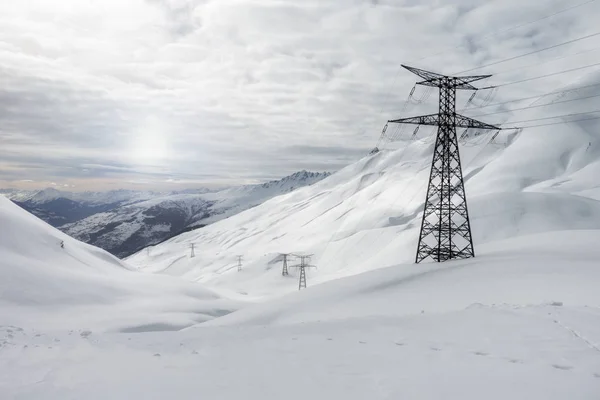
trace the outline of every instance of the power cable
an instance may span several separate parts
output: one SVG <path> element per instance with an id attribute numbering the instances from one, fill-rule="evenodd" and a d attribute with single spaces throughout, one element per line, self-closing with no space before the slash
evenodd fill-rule
<path id="1" fill-rule="evenodd" d="M 531 122 L 547 120 L 551 119 L 568 117 L 573 116 L 584 115 L 598 113 L 600 112 L 600 110 L 592 110 L 594 111 L 590 111 L 578 113 L 574 113 L 555 116 L 547 117 L 532 119 L 527 120 L 515 121 L 509 122 L 512 124 Z"/>
<path id="2" fill-rule="evenodd" d="M 497 85 L 495 85 L 488 88 L 497 88 L 511 85 L 535 80 L 571 72 L 585 69 L 600 65 L 600 62 L 591 64 L 570 69 L 556 72 L 539 76 L 524 79 Z M 487 89 L 486 87 L 482 89 Z"/>
<path id="3" fill-rule="evenodd" d="M 530 21 L 512 26 L 507 28 L 494 31 L 483 36 L 479 39 L 485 40 L 496 35 L 517 29 L 551 18 L 555 16 L 597 1 L 598 0 L 589 0 L 556 11 Z M 379 112 L 379 118 L 388 104 L 390 95 L 395 85 L 402 68 L 398 68 L 391 85 L 384 99 L 383 104 Z M 464 46 L 464 44 L 458 44 L 460 45 L 449 47 L 443 51 L 437 53 L 422 57 L 414 61 L 419 61 L 446 53 L 450 51 Z M 364 127 L 362 129 L 364 133 Z"/>
<path id="4" fill-rule="evenodd" d="M 596 120 L 600 119 L 600 115 L 599 117 L 595 117 L 578 119 L 566 121 L 557 122 L 532 125 L 514 127 L 502 128 L 505 129 L 521 129 L 548 126 L 566 124 L 570 123 L 586 121 L 592 120 Z M 553 117 L 556 118 L 560 118 L 558 117 Z"/>
<path id="5" fill-rule="evenodd" d="M 596 32 L 585 36 L 573 39 L 560 43 L 553 45 L 540 49 L 532 51 L 516 56 L 511 57 L 501 60 L 466 70 L 451 74 L 454 76 L 462 74 L 491 66 L 496 65 L 538 53 L 570 44 L 593 37 L 599 36 L 600 32 Z"/>
<path id="6" fill-rule="evenodd" d="M 573 9 L 584 6 L 591 3 L 595 2 L 597 0 L 589 0 L 557 11 L 534 20 L 523 23 L 504 29 L 497 30 L 487 34 L 481 37 L 480 40 L 483 40 L 494 36 L 498 34 L 507 32 L 548 19 L 555 16 Z M 451 51 L 464 46 L 464 44 L 460 44 L 452 47 L 440 52 L 417 59 L 416 61 L 420 61 L 428 58 L 447 53 Z"/>
<path id="7" fill-rule="evenodd" d="M 588 96 L 579 98 L 559 101 L 541 105 L 530 106 L 495 112 L 482 114 L 471 116 L 471 118 L 475 118 L 492 115 L 507 113 L 511 112 L 524 110 L 544 107 L 576 101 L 588 99 L 598 97 L 600 97 L 600 93 L 596 95 Z"/>
<path id="8" fill-rule="evenodd" d="M 494 103 L 488 105 L 482 106 L 477 106 L 470 109 L 471 110 L 496 106 L 527 100 L 533 99 L 537 99 L 543 97 L 555 94 L 567 93 L 569 92 L 587 88 L 592 87 L 600 86 L 600 82 L 595 84 L 592 84 L 581 86 L 574 87 L 569 89 L 551 92 L 544 94 L 515 99 L 502 102 Z"/>
<path id="9" fill-rule="evenodd" d="M 562 56 L 541 62 L 537 62 L 537 63 L 519 67 L 501 71 L 499 72 L 492 73 L 494 77 L 500 75 L 507 73 L 525 69 L 533 68 L 540 67 L 538 66 L 561 60 L 567 58 L 574 57 L 583 54 L 598 51 L 600 50 L 600 46 L 595 48 L 586 50 L 575 53 Z"/>

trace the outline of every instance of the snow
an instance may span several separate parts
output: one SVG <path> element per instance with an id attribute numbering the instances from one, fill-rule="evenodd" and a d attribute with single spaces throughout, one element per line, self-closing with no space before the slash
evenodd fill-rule
<path id="1" fill-rule="evenodd" d="M 55 188 L 47 188 L 42 190 L 27 190 L 1 189 L 0 192 L 12 200 L 22 202 L 28 201 L 34 204 L 42 204 L 59 198 L 63 198 L 91 205 L 118 203 L 133 203 L 162 195 L 160 193 L 145 191 L 123 190 L 114 190 L 103 192 L 94 192 L 88 191 L 78 192 L 74 192 L 59 190 Z"/>
<path id="2" fill-rule="evenodd" d="M 582 307 L 600 305 L 600 293 L 597 289 L 597 284 L 600 280 L 600 250 L 597 245 L 600 240 L 600 230 L 575 230 L 539 234 L 498 241 L 482 246 L 478 258 L 443 263 L 397 265 L 311 287 L 309 290 L 285 296 L 275 301 L 269 301 L 212 321 L 205 325 L 275 325 L 351 319 L 363 316 L 388 318 L 412 316 L 420 314 L 456 312 L 466 309 L 476 303 L 488 306 L 504 304 L 514 306 L 534 306 L 560 301 L 570 306 Z"/>
<path id="3" fill-rule="evenodd" d="M 77 241 L 26 212 L 5 198 L 0 197 L 0 219 L 2 226 L 0 235 L 0 323 L 40 329 L 70 328 L 109 331 L 153 330 L 157 325 L 163 329 L 178 329 L 222 315 L 238 308 L 239 303 L 195 284 L 176 279 L 137 273 L 113 256 L 104 251 Z M 64 241 L 64 249 L 59 245 Z"/>
<path id="4" fill-rule="evenodd" d="M 428 400 L 443 398 L 485 399 L 595 400 L 600 392 L 600 291 L 596 290 L 600 275 L 598 264 L 600 231 L 574 231 L 541 234 L 482 247 L 482 255 L 477 259 L 426 265 L 398 265 L 310 287 L 306 290 L 244 309 L 177 332 L 101 333 L 65 329 L 47 330 L 9 326 L 0 327 L 0 366 L 2 394 L 10 399 L 60 399 L 197 398 L 240 399 L 303 399 L 307 398 L 384 399 L 413 398 Z"/>
<path id="5" fill-rule="evenodd" d="M 171 236 L 191 227 L 213 223 L 255 206 L 274 196 L 291 191 L 295 188 L 311 184 L 324 178 L 330 174 L 301 171 L 284 178 L 262 184 L 238 186 L 209 192 L 202 190 L 192 193 L 171 193 L 154 196 L 148 199 L 133 201 L 105 212 L 94 214 L 86 218 L 61 226 L 61 229 L 70 235 L 81 240 L 101 247 L 121 257 L 127 256 L 149 244 L 156 244 Z M 159 228 L 152 228 L 158 221 L 167 221 Z"/>
<path id="6" fill-rule="evenodd" d="M 600 153 L 597 121 L 500 133 L 496 143 L 487 145 L 492 134 L 481 135 L 461 148 L 475 247 L 476 259 L 413 265 L 421 212 L 433 146 L 431 138 L 401 143 L 401 148 L 372 154 L 315 184 L 278 196 L 246 211 L 193 232 L 185 233 L 134 255 L 122 263 L 103 252 L 70 239 L 4 201 L 0 203 L 2 220 L 0 274 L 0 392 L 8 399 L 163 399 L 282 399 L 457 399 L 598 400 L 600 393 L 600 213 Z M 280 252 L 314 253 L 306 290 L 298 291 L 298 271 L 290 266 L 290 276 L 282 277 Z M 236 255 L 244 255 L 243 269 L 237 272 Z M 188 257 L 193 242 L 196 256 Z M 65 249 L 57 245 L 64 237 Z"/>

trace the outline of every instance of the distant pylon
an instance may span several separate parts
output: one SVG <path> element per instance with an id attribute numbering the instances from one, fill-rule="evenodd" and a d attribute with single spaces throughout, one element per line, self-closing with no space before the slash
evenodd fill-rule
<path id="1" fill-rule="evenodd" d="M 190 258 L 191 258 L 195 257 L 194 246 L 196 245 L 193 243 L 191 243 L 190 248 L 191 246 L 191 251 Z"/>
<path id="2" fill-rule="evenodd" d="M 430 257 L 439 262 L 454 259 L 463 259 L 475 256 L 467 205 L 456 131 L 456 127 L 499 130 L 500 128 L 466 117 L 456 113 L 456 90 L 479 90 L 469 83 L 490 77 L 491 75 L 451 77 L 403 65 L 403 67 L 424 79 L 416 84 L 439 88 L 439 112 L 435 114 L 391 120 L 387 123 L 397 123 L 438 126 L 437 134 L 424 209 L 416 257 L 416 264 Z"/>
<path id="3" fill-rule="evenodd" d="M 287 253 L 280 253 L 281 256 L 283 256 L 282 275 L 283 276 L 287 276 L 289 275 L 288 270 L 288 256 L 291 254 Z"/>
<path id="4" fill-rule="evenodd" d="M 300 258 L 300 264 L 298 265 L 291 266 L 291 267 L 300 269 L 299 286 L 299 290 L 303 289 L 301 288 L 306 288 L 306 268 L 316 268 L 316 266 L 307 264 L 307 259 L 309 262 L 312 255 L 296 255 L 296 257 Z"/>
<path id="5" fill-rule="evenodd" d="M 241 271 L 242 269 L 242 257 L 243 257 L 242 255 L 238 255 L 237 258 L 238 263 L 237 267 L 238 271 Z"/>

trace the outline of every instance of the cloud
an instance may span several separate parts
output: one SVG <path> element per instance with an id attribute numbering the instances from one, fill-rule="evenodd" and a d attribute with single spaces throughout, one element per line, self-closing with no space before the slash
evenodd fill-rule
<path id="1" fill-rule="evenodd" d="M 92 186 L 126 186 L 131 182 L 161 185 L 169 179 L 200 184 L 268 179 L 300 169 L 335 170 L 358 159 L 375 145 L 386 119 L 408 116 L 401 108 L 417 77 L 399 68 L 401 63 L 450 74 L 538 49 L 595 31 L 599 3 L 591 3 L 533 24 L 523 24 L 564 8 L 565 4 L 541 2 L 464 0 L 445 2 L 430 0 L 333 0 L 329 1 L 235 0 L 108 0 L 97 2 L 33 0 L 0 4 L 0 143 L 2 147 L 3 184 L 17 185 L 20 180 L 74 184 L 83 190 Z M 472 73 L 499 73 L 485 84 L 500 84 L 597 62 L 600 52 L 593 52 L 598 42 L 592 39 L 482 69 Z M 575 80 L 578 74 L 565 74 L 501 89 L 495 101 L 546 93 Z M 434 112 L 437 97 L 433 91 L 429 101 L 411 109 L 410 113 Z M 489 123 L 504 122 L 511 114 L 490 116 Z M 465 104 L 469 94 L 460 93 L 458 106 Z"/>

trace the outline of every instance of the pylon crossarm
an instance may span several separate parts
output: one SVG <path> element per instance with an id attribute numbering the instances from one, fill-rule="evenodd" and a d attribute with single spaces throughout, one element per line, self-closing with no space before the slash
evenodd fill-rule
<path id="1" fill-rule="evenodd" d="M 456 127 L 467 128 L 481 129 L 496 130 L 501 130 L 502 128 L 489 124 L 484 123 L 480 121 L 458 114 L 456 114 Z"/>
<path id="2" fill-rule="evenodd" d="M 443 75 L 424 70 L 418 68 L 412 67 L 405 65 L 402 64 L 401 66 L 406 69 L 415 74 L 428 81 L 445 77 Z"/>
<path id="3" fill-rule="evenodd" d="M 435 87 L 445 87 L 464 90 L 477 90 L 477 88 L 469 84 L 472 82 L 491 77 L 491 75 L 464 76 L 452 77 L 404 65 L 401 66 L 424 79 L 425 80 L 417 83 L 419 85 Z"/>
<path id="4" fill-rule="evenodd" d="M 411 124 L 421 125 L 440 126 L 440 114 L 430 114 L 421 116 L 397 119 L 395 120 L 389 120 L 388 123 Z M 501 130 L 502 128 L 479 121 L 456 113 L 456 127 L 480 129 Z"/>
<path id="5" fill-rule="evenodd" d="M 439 114 L 431 114 L 422 116 L 405 118 L 393 120 L 389 120 L 388 123 L 401 123 L 406 124 L 429 125 L 434 125 L 434 126 L 439 124 Z"/>

